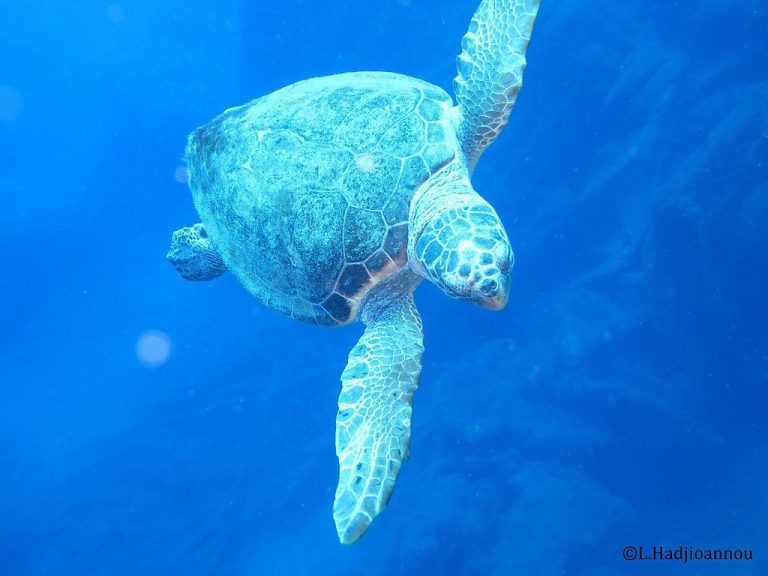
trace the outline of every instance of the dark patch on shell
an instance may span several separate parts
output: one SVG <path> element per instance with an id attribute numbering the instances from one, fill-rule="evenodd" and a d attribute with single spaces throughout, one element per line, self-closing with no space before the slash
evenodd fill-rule
<path id="1" fill-rule="evenodd" d="M 351 302 L 337 293 L 333 293 L 323 302 L 322 306 L 330 315 L 340 323 L 343 323 L 348 321 L 351 314 Z"/>
<path id="2" fill-rule="evenodd" d="M 367 270 L 362 264 L 351 264 L 346 267 L 342 273 L 338 283 L 338 291 L 343 295 L 352 297 L 360 291 L 370 280 Z"/>
<path id="3" fill-rule="evenodd" d="M 383 250 L 378 250 L 365 261 L 365 265 L 371 275 L 374 276 L 383 270 L 392 263 L 392 261 Z"/>

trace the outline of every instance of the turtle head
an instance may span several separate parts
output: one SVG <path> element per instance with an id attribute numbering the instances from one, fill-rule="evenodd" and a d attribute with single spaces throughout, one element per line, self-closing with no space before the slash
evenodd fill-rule
<path id="1" fill-rule="evenodd" d="M 202 223 L 198 223 L 190 227 L 186 227 L 173 232 L 170 248 L 166 256 L 167 260 L 172 264 L 181 277 L 187 280 L 198 281 L 212 280 L 225 273 L 226 267 L 221 257 L 213 248 L 209 237 Z"/>
<path id="2" fill-rule="evenodd" d="M 410 256 L 416 271 L 434 283 L 449 296 L 471 301 L 487 309 L 500 310 L 506 306 L 514 257 L 505 231 L 494 209 L 477 194 L 458 197 L 456 202 L 447 202 L 445 207 L 433 213 L 415 233 Z"/>

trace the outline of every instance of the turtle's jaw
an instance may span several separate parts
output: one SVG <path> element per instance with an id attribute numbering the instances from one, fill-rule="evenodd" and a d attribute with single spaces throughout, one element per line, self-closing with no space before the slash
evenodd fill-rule
<path id="1" fill-rule="evenodd" d="M 472 277 L 470 298 L 477 304 L 484 308 L 494 311 L 501 311 L 506 307 L 510 288 L 511 271 L 514 264 L 514 255 L 504 234 L 504 241 L 497 242 L 489 252 L 492 254 L 491 262 L 483 264 L 474 263 L 473 268 L 475 272 Z M 479 247 L 486 245 L 483 239 L 476 241 Z"/>
<path id="2" fill-rule="evenodd" d="M 501 311 L 506 307 L 508 298 L 505 296 L 493 297 L 495 298 L 488 299 L 483 303 L 483 307 L 490 310 L 495 311 Z"/>
<path id="3" fill-rule="evenodd" d="M 483 296 L 477 299 L 478 304 L 484 308 L 493 311 L 501 311 L 506 307 L 508 300 L 508 291 L 505 289 L 492 296 Z"/>
<path id="4" fill-rule="evenodd" d="M 441 287 L 449 296 L 471 302 L 485 309 L 493 311 L 501 311 L 506 307 L 508 300 L 510 283 L 511 251 L 510 258 L 499 266 L 486 266 L 482 269 L 482 273 L 478 272 L 475 279 L 468 280 L 460 278 L 453 278 L 454 282 Z"/>
<path id="5" fill-rule="evenodd" d="M 504 274 L 499 270 L 495 270 L 496 274 L 491 274 L 472 289 L 471 299 L 483 308 L 493 311 L 502 311 L 506 306 L 508 301 L 510 278 L 508 273 Z"/>

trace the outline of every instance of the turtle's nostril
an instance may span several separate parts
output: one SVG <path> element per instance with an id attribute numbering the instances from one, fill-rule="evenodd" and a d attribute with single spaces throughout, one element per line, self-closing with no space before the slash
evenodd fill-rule
<path id="1" fill-rule="evenodd" d="M 481 283 L 480 290 L 485 296 L 491 297 L 494 296 L 498 293 L 498 283 L 493 280 L 486 280 Z"/>

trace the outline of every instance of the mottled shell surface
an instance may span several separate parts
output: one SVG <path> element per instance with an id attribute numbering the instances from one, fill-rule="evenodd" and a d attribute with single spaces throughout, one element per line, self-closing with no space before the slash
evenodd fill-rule
<path id="1" fill-rule="evenodd" d="M 254 296 L 273 309 L 297 319 L 325 325 L 342 325 L 356 319 L 361 300 L 373 286 L 406 265 L 409 204 L 416 190 L 434 173 L 461 156 L 451 119 L 452 100 L 444 90 L 417 79 L 389 73 L 353 73 L 301 81 L 236 109 L 231 109 L 191 134 L 187 149 L 187 162 L 195 205 L 214 246 L 230 270 Z"/>

